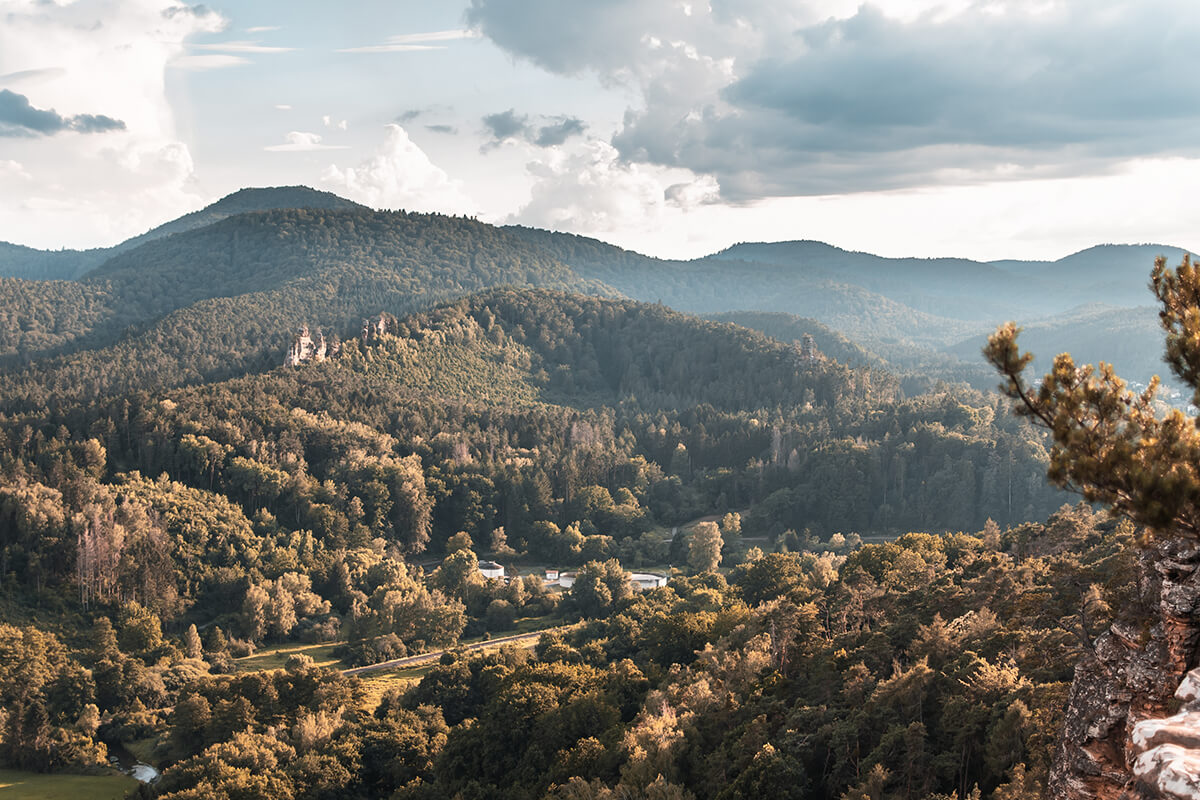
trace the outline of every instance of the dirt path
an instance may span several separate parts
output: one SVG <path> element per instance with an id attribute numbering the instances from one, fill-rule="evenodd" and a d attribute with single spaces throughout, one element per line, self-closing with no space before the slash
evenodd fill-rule
<path id="1" fill-rule="evenodd" d="M 420 666 L 437 660 L 448 650 L 440 650 L 360 667 L 342 670 L 343 675 L 358 675 L 366 672 L 415 666 Z M 506 644 L 535 640 L 544 633 L 562 630 L 570 626 L 561 626 L 552 628 L 488 640 L 450 649 L 452 651 L 475 651 Z"/>

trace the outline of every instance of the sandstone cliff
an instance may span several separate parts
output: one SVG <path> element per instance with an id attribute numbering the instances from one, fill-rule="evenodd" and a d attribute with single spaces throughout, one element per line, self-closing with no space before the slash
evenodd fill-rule
<path id="1" fill-rule="evenodd" d="M 1193 778 L 1200 778 L 1200 752 L 1188 748 L 1200 745 L 1200 732 L 1191 719 L 1173 718 L 1181 701 L 1176 695 L 1189 671 L 1196 667 L 1200 634 L 1200 547 L 1191 541 L 1161 541 L 1140 554 L 1138 599 L 1133 608 L 1125 609 L 1076 669 L 1062 740 L 1050 778 L 1048 795 L 1055 800 L 1131 800 L 1135 798 L 1200 797 L 1184 775 L 1191 765 Z M 1189 729 L 1195 731 L 1194 740 L 1167 739 L 1170 733 Z M 1168 776 L 1161 787 L 1159 777 Z"/>

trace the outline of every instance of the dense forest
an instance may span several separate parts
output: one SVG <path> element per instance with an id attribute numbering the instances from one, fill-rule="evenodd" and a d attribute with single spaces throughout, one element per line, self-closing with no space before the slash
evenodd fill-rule
<path id="1" fill-rule="evenodd" d="M 1074 661 L 1117 613 L 1148 602 L 1131 586 L 1142 530 L 1072 500 L 1045 480 L 1053 437 L 1012 414 L 1007 397 L 965 386 L 949 357 L 921 347 L 970 328 L 803 269 L 786 279 L 797 297 L 834 315 L 795 316 L 809 306 L 720 304 L 719 270 L 765 282 L 780 266 L 752 247 L 705 259 L 707 287 L 694 262 L 658 262 L 589 241 L 444 216 L 372 211 L 320 193 L 241 193 L 116 249 L 77 280 L 0 280 L 0 769 L 103 774 L 118 753 L 156 765 L 162 778 L 137 790 L 143 798 L 630 798 L 694 800 L 757 796 L 854 800 L 1034 800 L 1046 784 Z M 319 353 L 298 348 L 300 327 L 328 345 Z M 485 561 L 499 562 L 504 577 L 484 577 Z"/>
<path id="2" fill-rule="evenodd" d="M 96 395 L 206 381 L 261 370 L 279 363 L 291 334 L 301 321 L 339 333 L 379 310 L 405 313 L 494 285 L 522 285 L 605 293 L 603 288 L 577 277 L 570 269 L 498 229 L 465 218 L 356 210 L 292 209 L 241 214 L 195 230 L 155 239 L 112 258 L 78 282 L 0 281 L 6 323 L 0 351 L 13 366 L 0 377 L 0 406 L 10 410 L 73 402 Z"/>
<path id="3" fill-rule="evenodd" d="M 917 378 L 963 382 L 988 391 L 995 381 L 977 356 L 988 335 L 997 325 L 1017 317 L 1028 322 L 1040 369 L 1048 369 L 1053 355 L 1068 350 L 1085 360 L 1114 362 L 1126 376 L 1144 383 L 1162 371 L 1161 338 L 1146 282 L 1147 268 L 1160 255 L 1175 259 L 1184 255 L 1180 248 L 1156 245 L 1100 245 L 1052 262 L 1012 261 L 976 262 L 963 259 L 885 258 L 810 241 L 740 244 L 692 262 L 655 259 L 582 236 L 518 227 L 508 229 L 573 267 L 583 276 L 598 280 L 634 299 L 663 302 L 676 309 L 708 315 L 732 312 L 790 314 L 819 321 L 892 365 L 892 370 Z M 758 315 L 758 322 L 771 327 L 778 324 Z"/>
<path id="4" fill-rule="evenodd" d="M 226 673 L 238 643 L 219 628 L 164 637 L 154 614 L 130 600 L 94 622 L 74 647 L 54 634 L 12 625 L 0 629 L 0 688 L 8 711 L 0 750 L 8 764 L 59 766 L 92 764 L 104 754 L 99 738 L 149 738 L 168 767 L 154 793 L 169 798 L 480 797 L 870 797 L 1038 797 L 1060 719 L 1072 659 L 1128 597 L 1132 531 L 1077 506 L 1001 535 L 993 525 L 979 536 L 908 536 L 845 556 L 773 554 L 748 562 L 729 573 L 680 578 L 650 594 L 598 593 L 614 563 L 591 562 L 562 602 L 581 623 L 542 639 L 534 652 L 505 648 L 475 658 L 449 653 L 413 686 L 368 703 L 365 683 L 295 656 L 278 672 Z M 364 617 L 373 618 L 378 597 L 400 597 L 394 615 L 419 591 L 397 562 L 362 557 L 337 567 L 353 587 L 376 584 Z M 280 596 L 300 605 L 322 605 L 300 578 L 269 580 L 258 593 L 270 634 Z M 439 598 L 442 614 L 462 613 L 460 603 Z"/>

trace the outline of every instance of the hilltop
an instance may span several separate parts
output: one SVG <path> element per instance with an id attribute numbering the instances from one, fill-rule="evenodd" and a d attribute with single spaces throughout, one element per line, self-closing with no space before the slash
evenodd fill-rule
<path id="1" fill-rule="evenodd" d="M 74 254 L 0 245 L 0 271 L 76 277 L 70 282 L 0 278 L 0 366 L 0 407 L 14 409 L 140 386 L 166 386 L 218 379 L 267 368 L 281 358 L 292 328 L 301 323 L 338 330 L 383 307 L 402 314 L 493 286 L 530 286 L 663 303 L 682 311 L 707 315 L 739 314 L 730 318 L 777 336 L 796 338 L 795 325 L 808 326 L 849 362 L 885 366 L 905 376 L 906 386 L 917 392 L 944 379 L 989 389 L 995 381 L 975 355 L 987 334 L 1008 318 L 1034 319 L 1040 364 L 1066 348 L 1115 357 L 1129 378 L 1144 381 L 1160 369 L 1158 333 L 1150 315 L 1134 309 L 1147 301 L 1145 276 L 1156 253 L 1178 258 L 1182 250 L 1158 245 L 1100 245 L 1053 262 L 886 258 L 811 241 L 739 244 L 705 258 L 682 262 L 656 259 L 585 237 L 519 227 L 498 228 L 475 220 L 374 211 L 334 195 L 299 186 L 243 190 L 113 248 Z M 785 323 L 779 313 L 806 321 Z"/>
<path id="2" fill-rule="evenodd" d="M 150 241 L 177 233 L 193 230 L 238 214 L 267 210 L 303 208 L 329 210 L 361 209 L 365 207 L 336 195 L 302 186 L 243 189 L 226 196 L 204 208 L 163 224 L 112 247 L 83 250 L 40 250 L 0 241 L 0 276 L 45 280 L 69 280 L 79 278 L 114 256 Z"/>
<path id="3" fill-rule="evenodd" d="M 1039 365 L 1082 340 L 1085 357 L 1117 354 L 1129 377 L 1143 381 L 1161 370 L 1161 336 L 1141 310 L 1152 298 L 1147 288 L 1149 271 L 1158 255 L 1176 264 L 1186 251 L 1166 245 L 1099 245 L 1053 261 L 979 261 L 949 258 L 888 258 L 808 240 L 770 243 L 741 243 L 707 257 L 682 262 L 651 258 L 582 236 L 518 227 L 510 230 L 573 267 L 580 274 L 603 282 L 632 298 L 663 302 L 677 309 L 708 315 L 725 312 L 777 312 L 815 319 L 903 371 L 933 379 L 960 380 L 988 389 L 995 381 L 976 357 L 984 339 L 996 326 L 1012 319 L 1037 319 Z M 1106 307 L 1113 328 L 1099 322 L 1098 307 Z M 1086 337 L 1077 335 L 1080 323 L 1086 326 Z"/>
<path id="4" fill-rule="evenodd" d="M 404 313 L 490 286 L 531 286 L 599 293 L 608 291 L 502 230 L 468 219 L 354 208 L 350 210 L 289 209 L 240 214 L 197 229 L 155 239 L 115 256 L 77 282 L 0 281 L 6 318 L 0 348 L 10 364 L 29 364 L 0 378 L 0 403 L 10 408 L 91 397 L 98 393 L 175 385 L 257 371 L 280 362 L 292 330 L 302 322 L 339 331 L 383 307 Z"/>

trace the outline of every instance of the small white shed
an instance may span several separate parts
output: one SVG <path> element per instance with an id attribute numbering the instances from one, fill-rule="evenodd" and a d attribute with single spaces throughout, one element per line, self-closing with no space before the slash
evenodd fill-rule
<path id="1" fill-rule="evenodd" d="M 638 573 L 634 572 L 630 577 L 633 588 L 637 591 L 647 591 L 652 589 L 666 586 L 668 582 L 667 576 L 650 573 Z"/>

